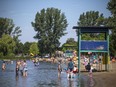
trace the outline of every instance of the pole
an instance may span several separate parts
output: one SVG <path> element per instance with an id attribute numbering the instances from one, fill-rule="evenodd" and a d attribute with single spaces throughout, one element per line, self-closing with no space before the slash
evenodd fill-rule
<path id="1" fill-rule="evenodd" d="M 108 42 L 107 49 L 108 49 L 107 58 L 108 70 L 109 72 L 110 68 L 109 65 L 110 67 L 110 61 L 109 56 L 110 58 L 109 51 L 109 30 L 107 33 L 107 44 Z"/>
<path id="2" fill-rule="evenodd" d="M 78 29 L 78 82 L 79 86 L 77 87 L 80 87 L 80 51 L 81 49 L 80 50 L 81 46 L 81 41 L 80 43 L 81 39 L 81 36 L 80 29 Z"/>

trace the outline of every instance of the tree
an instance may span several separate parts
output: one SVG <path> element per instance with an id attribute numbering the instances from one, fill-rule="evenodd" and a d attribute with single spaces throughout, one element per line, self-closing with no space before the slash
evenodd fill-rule
<path id="1" fill-rule="evenodd" d="M 36 42 L 33 42 L 30 47 L 29 52 L 35 55 L 38 55 L 39 51 L 38 46 Z"/>
<path id="2" fill-rule="evenodd" d="M 65 42 L 62 46 L 62 50 L 65 52 L 67 50 L 72 50 L 70 51 L 77 50 L 77 42 L 73 39 L 75 38 L 68 38 L 66 42 L 66 44 Z"/>
<path id="3" fill-rule="evenodd" d="M 10 35 L 6 34 L 3 34 L 1 39 L 0 37 L 0 50 L 3 54 L 4 56 L 9 55 L 12 53 L 13 53 L 15 45 L 16 45 L 15 42 Z"/>
<path id="4" fill-rule="evenodd" d="M 19 36 L 21 36 L 21 32 L 23 32 L 19 29 L 21 28 L 17 26 L 12 33 L 12 36 L 16 44 L 15 51 L 14 53 L 17 54 L 22 53 L 21 49 L 22 50 L 23 43 L 22 45 L 21 41 L 20 43 Z"/>
<path id="5" fill-rule="evenodd" d="M 33 37 L 39 40 L 38 41 L 40 52 L 41 54 L 45 53 L 43 54 L 47 54 L 49 53 L 51 57 L 51 53 L 53 53 L 60 45 L 59 39 L 66 34 L 65 31 L 68 24 L 67 23 L 66 17 L 65 17 L 64 13 L 61 13 L 61 10 L 59 10 L 55 8 L 47 8 L 46 10 L 44 9 L 41 10 L 41 12 L 37 12 L 37 13 L 35 17 L 35 22 L 32 22 L 32 26 L 33 26 L 35 31 L 37 32 L 35 36 Z"/>
<path id="6" fill-rule="evenodd" d="M 16 38 L 19 38 L 17 37 L 21 36 L 21 32 L 23 32 L 19 29 L 21 28 L 17 26 L 16 28 L 15 26 L 12 19 L 6 18 L 1 18 L 0 16 L 0 38 L 1 38 L 3 34 L 7 34 Z"/>
<path id="7" fill-rule="evenodd" d="M 1 18 L 0 16 L 0 39 L 4 33 L 5 34 L 11 35 L 12 30 L 13 32 L 14 25 L 13 20 L 8 18 Z"/>
<path id="8" fill-rule="evenodd" d="M 22 30 L 21 32 L 20 27 L 17 26 L 14 30 L 13 32 L 12 30 L 12 35 L 13 39 L 17 42 L 20 42 L 19 38 L 18 40 L 19 36 L 23 35 L 21 34 Z"/>
<path id="9" fill-rule="evenodd" d="M 1 39 L 3 34 L 7 34 L 11 36 L 15 42 L 16 43 L 15 52 L 14 53 L 16 54 L 20 48 L 18 46 L 20 43 L 19 36 L 21 36 L 21 32 L 22 32 L 20 28 L 20 27 L 17 26 L 16 28 L 15 26 L 12 19 L 6 18 L 0 18 L 0 37 Z"/>
<path id="10" fill-rule="evenodd" d="M 77 23 L 78 26 L 98 26 L 105 25 L 107 21 L 106 18 L 105 19 L 102 13 L 101 15 L 98 11 L 94 12 L 96 11 L 88 11 L 85 13 L 81 14 L 78 22 Z M 103 35 L 104 34 L 100 34 L 96 33 L 98 34 L 94 33 L 88 34 L 86 33 L 82 35 L 82 39 L 89 40 L 99 40 L 97 39 L 102 40 L 103 40 L 105 36 L 105 34 Z"/>
<path id="11" fill-rule="evenodd" d="M 68 38 L 66 42 L 66 43 L 70 44 L 71 43 L 75 43 L 76 41 L 75 42 L 74 38 Z"/>
<path id="12" fill-rule="evenodd" d="M 25 54 L 29 54 L 31 52 L 29 51 L 31 44 L 32 46 L 32 42 L 25 42 L 23 47 L 23 51 L 21 51 Z"/>
<path id="13" fill-rule="evenodd" d="M 22 42 L 17 42 L 15 41 L 16 44 L 14 54 L 15 52 L 15 55 L 23 54 L 24 48 L 24 46 Z"/>
<path id="14" fill-rule="evenodd" d="M 113 55 L 116 56 L 116 44 L 115 46 L 116 40 L 116 0 L 111 0 L 108 2 L 107 9 L 109 9 L 112 15 L 111 16 L 110 18 L 109 16 L 109 20 L 108 25 L 113 27 L 113 29 L 111 30 L 111 34 L 110 38 L 111 36 L 110 41 L 110 50 Z"/>

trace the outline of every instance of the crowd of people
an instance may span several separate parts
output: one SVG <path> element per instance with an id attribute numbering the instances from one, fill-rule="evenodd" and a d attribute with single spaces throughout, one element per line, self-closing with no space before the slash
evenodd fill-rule
<path id="1" fill-rule="evenodd" d="M 60 77 L 62 71 L 65 71 L 67 75 L 67 77 L 71 78 L 72 77 L 76 74 L 78 73 L 78 71 L 77 64 L 75 64 L 72 58 L 68 58 L 68 61 L 65 62 L 66 68 L 63 68 L 62 66 L 63 60 L 62 59 L 56 63 L 58 63 L 58 77 Z M 26 77 L 27 76 L 27 72 L 28 70 L 26 60 L 16 60 L 16 69 L 15 67 L 16 76 L 22 75 L 22 76 Z M 31 61 L 34 63 L 34 66 L 39 66 L 39 60 L 35 58 L 35 59 Z M 4 60 L 2 66 L 2 70 L 5 70 L 6 69 L 6 65 Z M 86 67 L 86 68 L 89 72 L 91 67 L 89 63 Z"/>
<path id="2" fill-rule="evenodd" d="M 27 76 L 27 69 L 28 71 L 27 66 L 26 60 L 16 60 L 16 69 L 15 67 L 16 76 L 19 76 L 20 73 L 22 76 Z M 8 61 L 4 61 L 4 59 L 2 65 L 2 70 L 5 71 L 7 67 L 6 66 L 7 63 L 8 65 Z M 11 65 L 13 61 L 10 61 Z"/>
<path id="3" fill-rule="evenodd" d="M 74 77 L 75 74 L 78 73 L 77 65 L 75 64 L 74 63 L 71 58 L 70 58 L 67 64 L 67 68 L 65 70 L 66 74 L 67 72 L 67 77 L 70 78 Z M 62 70 L 63 72 L 62 64 L 62 60 L 60 60 L 58 64 L 58 77 L 60 77 Z"/>
<path id="4" fill-rule="evenodd" d="M 26 60 L 19 60 L 17 61 L 16 62 L 16 75 L 17 77 L 19 75 L 19 71 L 22 76 L 27 76 L 27 69 L 28 71 L 27 66 Z"/>

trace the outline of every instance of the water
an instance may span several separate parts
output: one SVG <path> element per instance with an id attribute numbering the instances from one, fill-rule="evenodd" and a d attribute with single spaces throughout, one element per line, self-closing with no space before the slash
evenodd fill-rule
<path id="1" fill-rule="evenodd" d="M 67 77 L 66 72 L 62 72 L 61 74 L 61 78 L 58 78 L 57 71 L 57 64 L 46 62 L 40 62 L 40 63 L 39 67 L 35 67 L 33 63 L 31 61 L 27 61 L 28 67 L 28 76 L 26 77 L 24 77 L 19 74 L 19 75 L 17 78 L 15 75 L 15 60 L 13 64 L 6 64 L 6 68 L 7 67 L 5 71 L 2 71 L 0 68 L 0 87 L 79 87 L 77 86 L 78 84 L 78 77 L 76 77 L 73 79 L 67 79 Z M 2 61 L 0 61 L 0 66 L 2 66 Z"/>

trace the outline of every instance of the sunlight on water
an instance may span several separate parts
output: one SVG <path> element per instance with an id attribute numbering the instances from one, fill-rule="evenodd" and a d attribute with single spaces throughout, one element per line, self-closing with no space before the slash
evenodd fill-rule
<path id="1" fill-rule="evenodd" d="M 0 87 L 79 87 L 77 86 L 78 84 L 78 77 L 76 77 L 73 79 L 67 79 L 67 75 L 66 72 L 62 72 L 61 75 L 61 76 L 62 77 L 58 78 L 57 73 L 57 64 L 50 63 L 46 62 L 40 62 L 40 63 L 39 67 L 35 67 L 33 63 L 31 61 L 27 61 L 28 67 L 28 76 L 26 77 L 21 76 L 20 72 L 18 77 L 15 76 L 15 60 L 13 64 L 6 64 L 6 70 L 4 71 L 3 72 L 0 68 Z M 0 66 L 2 65 L 2 61 L 0 61 Z"/>

